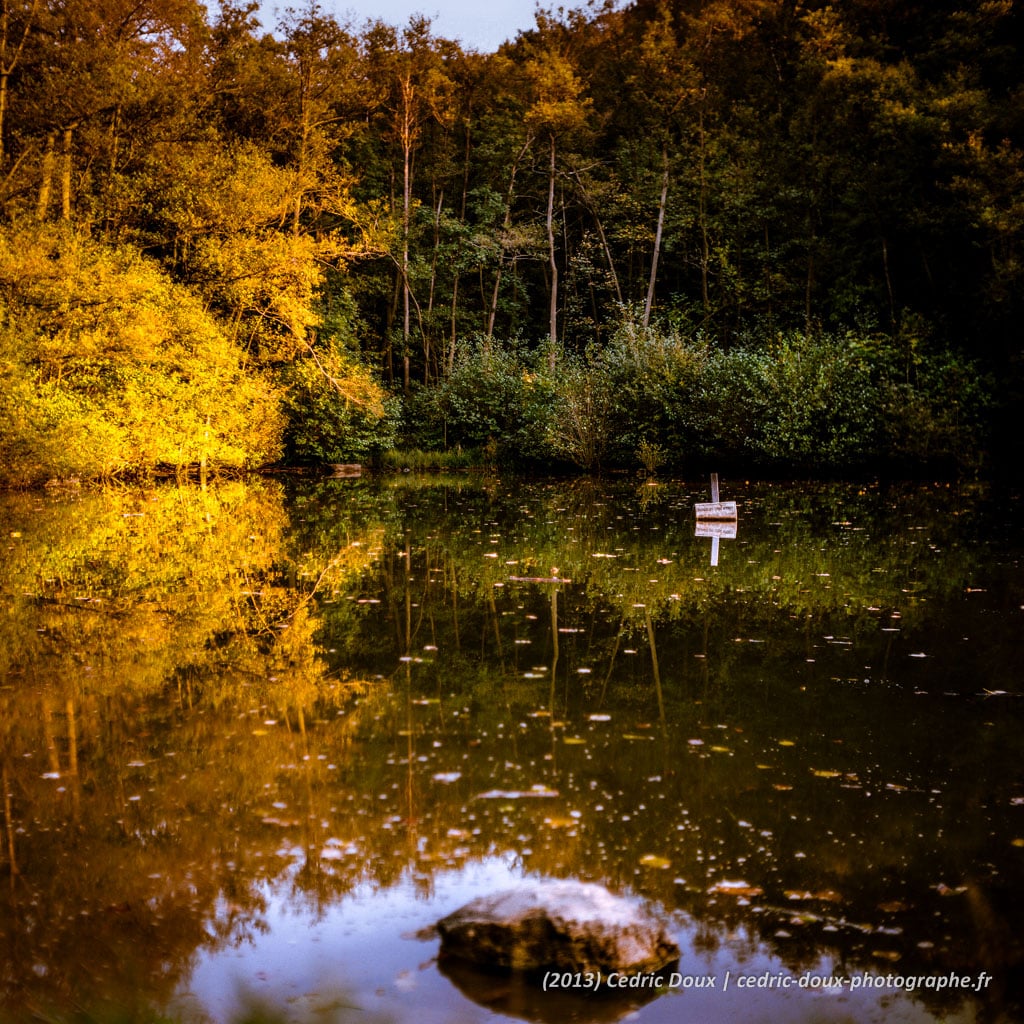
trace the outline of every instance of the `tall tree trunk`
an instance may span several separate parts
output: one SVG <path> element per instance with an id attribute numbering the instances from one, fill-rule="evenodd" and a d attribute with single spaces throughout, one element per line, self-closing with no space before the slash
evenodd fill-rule
<path id="1" fill-rule="evenodd" d="M 669 182 L 669 165 L 667 143 L 662 149 L 662 183 L 652 261 L 642 323 L 645 330 L 649 325 L 654 296 L 658 265 L 662 240 Z"/>
<path id="2" fill-rule="evenodd" d="M 710 251 L 707 210 L 706 147 L 706 135 L 704 121 L 704 111 L 702 105 L 699 116 L 699 189 L 698 212 L 701 241 L 701 287 L 702 303 L 705 316 L 710 313 L 709 282 Z"/>
<path id="3" fill-rule="evenodd" d="M 623 302 L 622 294 L 618 277 L 610 247 L 603 226 L 600 216 L 595 205 L 583 185 L 578 173 L 575 173 L 575 177 L 585 202 L 591 211 L 608 265 L 610 275 L 617 302 L 622 306 Z"/>
<path id="4" fill-rule="evenodd" d="M 460 234 L 454 261 L 454 267 L 450 320 L 450 344 L 446 359 L 447 371 L 449 375 L 453 372 L 455 363 L 457 339 L 457 304 L 460 280 L 459 266 L 462 249 L 462 235 Z M 471 142 L 471 132 L 468 123 L 466 127 L 462 193 L 460 207 L 460 228 L 465 226 L 468 197 L 470 172 Z"/>
<path id="5" fill-rule="evenodd" d="M 68 127 L 63 131 L 61 183 L 61 219 L 69 222 L 71 218 L 72 151 L 72 128 Z"/>
<path id="6" fill-rule="evenodd" d="M 53 177 L 55 158 L 55 133 L 50 132 L 47 137 L 42 163 L 42 173 L 38 195 L 36 212 L 38 220 L 43 221 L 47 218 Z"/>
<path id="7" fill-rule="evenodd" d="M 881 240 L 882 258 L 885 279 L 887 291 L 890 315 L 891 333 L 895 337 L 898 328 L 898 324 L 893 286 L 890 271 L 887 239 L 884 235 Z"/>
<path id="8" fill-rule="evenodd" d="M 1 169 L 5 161 L 4 131 L 8 101 L 8 86 L 10 73 L 10 69 L 5 65 L 0 70 L 0 167 Z M 6 14 L 4 19 L 6 22 Z"/>
<path id="9" fill-rule="evenodd" d="M 518 167 L 520 162 L 532 143 L 532 137 L 528 136 L 512 164 L 506 200 L 503 229 L 507 233 L 511 226 L 511 213 L 514 196 L 514 188 Z M 489 309 L 485 334 L 485 344 L 489 343 L 493 335 L 501 283 L 503 263 L 502 253 L 499 253 L 499 259 Z"/>
<path id="10" fill-rule="evenodd" d="M 394 348 L 394 340 L 399 306 L 401 297 L 402 277 L 400 266 L 396 266 L 393 285 L 386 312 L 384 338 L 385 348 L 384 363 L 386 378 L 391 386 L 395 383 Z"/>
<path id="11" fill-rule="evenodd" d="M 549 252 L 550 290 L 549 323 L 549 352 L 548 361 L 550 370 L 554 370 L 556 361 L 557 337 L 558 271 L 556 256 L 554 229 L 554 204 L 556 173 L 556 141 L 553 132 L 550 137 L 549 185 L 546 223 Z"/>
<path id="12" fill-rule="evenodd" d="M 807 255 L 805 285 L 805 332 L 810 336 L 812 321 L 812 302 L 815 279 L 815 266 L 814 262 L 816 246 L 816 235 L 814 202 L 813 197 L 808 205 L 806 217 L 806 243 Z"/>
<path id="13" fill-rule="evenodd" d="M 403 343 L 403 391 L 406 396 L 410 391 L 410 352 L 411 320 L 409 274 L 410 257 L 409 248 L 411 214 L 412 152 L 415 129 L 413 118 L 413 83 L 407 78 L 401 82 L 403 103 L 401 135 L 403 150 L 403 198 L 402 221 L 402 285 L 403 319 L 402 333 Z"/>
<path id="14" fill-rule="evenodd" d="M 595 222 L 608 265 L 616 300 L 620 307 L 624 304 L 621 288 L 612 253 L 604 231 L 600 218 L 594 210 Z"/>
<path id="15" fill-rule="evenodd" d="M 9 99 L 9 77 L 15 69 L 25 47 L 32 25 L 34 16 L 40 0 L 34 0 L 26 16 L 20 40 L 11 53 L 9 46 L 10 13 L 6 1 L 0 8 L 0 168 L 2 168 L 6 158 L 5 137 L 6 117 Z"/>
<path id="16" fill-rule="evenodd" d="M 440 224 L 443 205 L 444 191 L 442 187 L 437 193 L 437 201 L 434 207 L 433 230 L 433 250 L 431 258 L 431 267 L 427 301 L 427 311 L 428 315 L 433 312 L 435 291 L 437 280 L 437 269 L 438 253 L 440 245 Z"/>
<path id="17" fill-rule="evenodd" d="M 115 182 L 118 166 L 120 143 L 119 129 L 122 111 L 120 104 L 114 106 L 110 121 L 108 144 L 109 155 L 105 186 L 103 227 L 105 238 L 109 241 L 116 228 L 118 219 L 111 205 L 112 198 L 116 195 Z M 178 238 L 174 238 L 173 259 L 175 266 L 178 261 Z"/>
<path id="18" fill-rule="evenodd" d="M 433 249 L 431 261 L 431 272 L 427 303 L 427 313 L 429 318 L 434 306 L 435 291 L 437 284 L 437 263 L 440 244 L 440 224 L 443 205 L 444 191 L 442 187 L 439 191 L 435 209 Z M 424 361 L 423 378 L 424 384 L 429 384 L 431 358 L 436 359 L 431 346 L 429 332 L 423 330 L 421 321 L 421 333 Z M 440 377 L 439 368 L 435 366 L 435 374 Z"/>
<path id="19" fill-rule="evenodd" d="M 403 391 L 408 396 L 410 389 L 410 347 L 411 324 L 409 281 L 409 237 L 411 194 L 411 151 L 407 145 L 404 150 L 403 175 L 403 211 L 402 286 L 403 318 L 402 334 L 403 344 Z"/>
<path id="20" fill-rule="evenodd" d="M 807 266 L 805 288 L 805 331 L 809 336 L 811 332 L 812 312 L 812 296 L 814 280 L 814 244 L 815 240 L 813 232 L 808 241 Z"/>
<path id="21" fill-rule="evenodd" d="M 311 128 L 311 119 L 309 101 L 309 95 L 311 88 L 311 71 L 300 66 L 299 79 L 299 109 L 300 129 L 299 148 L 297 156 L 297 184 L 292 217 L 291 230 L 294 237 L 299 235 L 301 223 L 301 215 L 305 191 Z"/>

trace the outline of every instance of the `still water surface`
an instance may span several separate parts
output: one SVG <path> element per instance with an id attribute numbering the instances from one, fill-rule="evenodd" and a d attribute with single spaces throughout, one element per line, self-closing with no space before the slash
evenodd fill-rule
<path id="1" fill-rule="evenodd" d="M 1021 1019 L 1024 918 L 1024 595 L 1020 501 L 982 487 L 723 483 L 723 497 L 741 503 L 735 539 L 696 538 L 692 503 L 708 499 L 703 485 L 397 478 L 4 495 L 0 500 L 0 732 L 0 1020 L 231 1020 L 494 1022 L 503 1020 L 776 1021 L 992 1021 Z M 442 963 L 429 925 L 464 902 L 522 878 L 584 878 L 653 904 L 669 921 L 683 951 L 678 971 L 695 987 L 616 1000 L 557 995 Z"/>

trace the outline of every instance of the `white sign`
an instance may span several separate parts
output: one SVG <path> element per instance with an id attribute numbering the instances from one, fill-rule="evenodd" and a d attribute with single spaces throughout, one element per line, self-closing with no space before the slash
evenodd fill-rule
<path id="1" fill-rule="evenodd" d="M 705 520 L 696 522 L 694 537 L 715 537 L 734 540 L 737 536 L 737 520 L 727 521 L 722 520 L 714 521 Z"/>
<path id="2" fill-rule="evenodd" d="M 737 502 L 713 502 L 711 503 L 699 503 L 695 504 L 696 519 L 701 520 L 735 520 L 737 516 Z"/>

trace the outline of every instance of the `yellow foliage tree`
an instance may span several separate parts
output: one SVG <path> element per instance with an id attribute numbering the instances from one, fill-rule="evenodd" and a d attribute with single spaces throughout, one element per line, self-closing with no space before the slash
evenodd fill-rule
<path id="1" fill-rule="evenodd" d="M 79 476 L 92 478 L 146 472 L 163 465 L 178 470 L 194 464 L 240 468 L 264 462 L 278 455 L 282 425 L 278 394 L 267 377 L 244 369 L 240 351 L 196 298 L 170 280 L 157 264 L 129 248 L 102 247 L 64 226 L 31 226 L 0 230 L 0 297 L 4 318 L 0 338 L 0 473 L 7 484 L 34 484 L 51 477 Z"/>

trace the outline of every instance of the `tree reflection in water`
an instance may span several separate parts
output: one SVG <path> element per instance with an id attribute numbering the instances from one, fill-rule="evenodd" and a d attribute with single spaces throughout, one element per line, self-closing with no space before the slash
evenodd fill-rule
<path id="1" fill-rule="evenodd" d="M 1019 999 L 1024 784 L 1017 756 L 1021 709 L 1014 692 L 1021 653 L 1019 535 L 987 498 L 935 487 L 746 486 L 741 530 L 712 569 L 691 521 L 696 488 L 663 483 L 653 497 L 617 485 L 406 479 L 247 484 L 6 495 L 0 512 L 7 548 L 0 572 L 0 688 L 2 1005 L 14 1018 L 85 1011 L 129 1020 L 198 1010 L 234 977 L 260 995 L 257 963 L 288 934 L 324 971 L 300 976 L 343 1017 L 349 1003 L 397 1019 L 470 1010 L 429 961 L 434 947 L 403 937 L 490 883 L 494 857 L 504 873 L 579 877 L 650 897 L 676 916 L 688 959 L 701 970 L 752 969 L 994 973 L 980 1012 L 1015 1012 Z M 970 1020 L 976 1000 L 927 992 L 899 998 L 926 1020 L 959 1006 Z M 822 1007 L 776 996 L 780 1020 Z M 678 1010 L 671 995 L 644 1008 L 645 1021 Z M 334 955 L 320 962 L 301 936 L 312 935 Z"/>

